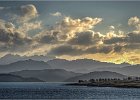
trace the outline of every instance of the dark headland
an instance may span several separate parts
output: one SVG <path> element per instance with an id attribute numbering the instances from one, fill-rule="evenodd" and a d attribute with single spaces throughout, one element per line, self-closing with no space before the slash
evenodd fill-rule
<path id="1" fill-rule="evenodd" d="M 85 86 L 100 87 L 111 87 L 126 88 L 140 88 L 140 77 L 127 77 L 129 78 L 121 79 L 115 79 L 117 78 L 111 79 L 97 79 L 83 80 L 78 80 L 80 81 L 73 83 L 69 83 L 65 85 L 72 86 Z"/>

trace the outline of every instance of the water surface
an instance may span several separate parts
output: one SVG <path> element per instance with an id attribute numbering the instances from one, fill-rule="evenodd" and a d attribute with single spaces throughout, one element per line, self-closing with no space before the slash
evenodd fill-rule
<path id="1" fill-rule="evenodd" d="M 95 87 L 77 86 L 65 86 L 64 83 L 22 83 L 12 82 L 8 83 L 2 82 L 4 83 L 0 83 L 0 99 L 83 99 L 87 100 L 88 99 L 99 100 L 103 99 L 104 100 L 115 100 L 113 99 L 120 100 L 140 100 L 140 89 L 134 88 L 122 88 L 104 87 Z"/>

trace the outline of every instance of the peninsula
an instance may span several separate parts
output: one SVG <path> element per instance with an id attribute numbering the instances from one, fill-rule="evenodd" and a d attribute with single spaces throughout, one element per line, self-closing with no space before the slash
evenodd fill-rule
<path id="1" fill-rule="evenodd" d="M 127 77 L 129 78 L 121 79 L 116 79 L 118 78 L 110 79 L 103 79 L 99 78 L 101 79 L 96 79 L 84 80 L 80 80 L 76 83 L 70 83 L 65 85 L 81 86 L 86 86 L 101 87 L 111 87 L 126 88 L 140 88 L 140 77 Z"/>

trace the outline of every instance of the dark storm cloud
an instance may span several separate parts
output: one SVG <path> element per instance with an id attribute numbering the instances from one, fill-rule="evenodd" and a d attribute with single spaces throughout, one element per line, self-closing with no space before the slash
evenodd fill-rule
<path id="1" fill-rule="evenodd" d="M 75 56 L 87 54 L 91 54 L 102 53 L 106 54 L 111 52 L 112 50 L 113 52 L 113 46 L 102 46 L 98 47 L 96 46 L 85 49 L 76 47 L 74 47 L 71 45 L 62 45 L 51 49 L 49 53 L 49 54 L 53 54 L 59 56 L 66 55 Z"/>
<path id="2" fill-rule="evenodd" d="M 131 43 L 126 45 L 123 47 L 129 50 L 139 50 L 140 48 L 140 43 Z"/>
<path id="3" fill-rule="evenodd" d="M 68 43 L 72 44 L 73 45 L 89 45 L 93 43 L 93 41 L 92 37 L 93 33 L 91 32 L 80 32 L 82 33 L 77 33 L 75 37 L 71 39 Z"/>
<path id="4" fill-rule="evenodd" d="M 10 51 L 8 52 L 13 51 L 17 51 L 23 47 L 28 44 L 29 45 L 31 44 L 32 40 L 32 39 L 27 36 L 23 33 L 19 31 L 17 31 L 12 23 L 10 23 L 0 22 L 1 26 L 0 27 L 0 51 L 2 52 L 6 51 L 4 52 Z M 24 48 L 21 49 L 25 50 Z"/>
<path id="5" fill-rule="evenodd" d="M 116 45 L 114 47 L 114 52 L 120 53 L 122 50 L 124 46 Z"/>
<path id="6" fill-rule="evenodd" d="M 76 55 L 74 56 L 78 55 L 82 55 L 83 53 L 83 51 L 82 50 L 77 48 L 78 47 L 74 47 L 70 45 L 62 45 L 51 49 L 51 51 L 47 54 L 58 55 L 56 56 L 65 55 L 74 55 L 72 56 Z"/>
<path id="7" fill-rule="evenodd" d="M 132 43 L 140 43 L 140 34 L 138 33 L 129 33 L 128 35 L 127 42 Z"/>
<path id="8" fill-rule="evenodd" d="M 126 34 L 126 36 L 120 37 L 119 38 L 119 34 L 118 37 L 114 37 L 107 39 L 105 39 L 103 40 L 104 44 L 111 44 L 124 43 L 128 44 L 131 43 L 140 43 L 140 34 L 138 33 L 130 33 Z"/>
<path id="9" fill-rule="evenodd" d="M 113 50 L 113 46 L 94 46 L 89 48 L 84 52 L 92 54 L 99 53 L 105 53 L 105 54 L 109 53 Z"/>
<path id="10" fill-rule="evenodd" d="M 20 33 L 16 32 L 11 32 L 10 30 L 0 29 L 0 42 L 6 43 L 13 44 L 21 45 L 27 42 L 28 44 L 30 41 L 30 39 L 29 38 L 24 36 Z"/>
<path id="11" fill-rule="evenodd" d="M 113 44 L 126 42 L 127 38 L 125 37 L 113 37 L 109 39 L 105 39 L 103 42 L 106 44 Z"/>
<path id="12" fill-rule="evenodd" d="M 53 43 L 55 41 L 55 37 L 48 35 L 49 36 L 45 36 L 41 38 L 40 42 L 43 43 Z"/>
<path id="13" fill-rule="evenodd" d="M 46 44 L 51 44 L 52 42 L 52 44 L 60 42 L 58 40 L 57 34 L 58 36 L 59 32 L 57 31 L 44 31 L 46 32 L 41 32 L 41 33 L 35 36 L 35 41 L 36 41 L 43 44 L 48 43 Z"/>

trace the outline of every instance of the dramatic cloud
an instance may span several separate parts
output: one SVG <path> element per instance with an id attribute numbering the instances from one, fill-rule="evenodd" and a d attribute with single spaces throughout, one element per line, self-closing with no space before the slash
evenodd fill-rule
<path id="1" fill-rule="evenodd" d="M 73 32 L 72 36 L 68 39 L 63 42 L 64 45 L 58 46 L 57 46 L 54 48 L 50 49 L 50 51 L 52 54 L 56 54 L 57 56 L 62 57 L 67 58 L 67 56 L 75 58 L 81 58 L 80 54 L 86 57 L 88 55 L 92 55 L 88 58 L 91 58 L 102 61 L 105 61 L 110 62 L 108 61 L 119 63 L 126 62 L 131 63 L 133 64 L 138 62 L 138 59 L 140 54 L 139 50 L 140 44 L 140 34 L 137 32 L 124 33 L 123 31 L 115 29 L 114 25 L 109 27 L 109 32 L 105 34 L 104 35 L 98 32 L 96 32 L 91 28 L 85 29 L 87 28 L 81 28 L 85 30 L 79 31 L 75 30 L 78 28 L 72 28 L 70 27 L 68 32 Z M 132 23 L 138 24 L 138 19 L 135 21 L 130 22 L 130 18 L 128 24 Z M 131 56 L 134 56 L 135 54 L 135 59 L 131 60 Z M 131 52 L 132 53 L 133 51 L 133 55 L 125 56 L 127 55 Z M 101 58 L 95 57 L 97 56 L 97 55 L 103 57 Z M 111 58 L 113 59 L 115 60 L 111 60 Z M 116 57 L 115 59 L 114 56 L 116 56 Z M 75 29 L 74 30 L 74 31 L 71 30 Z M 66 48 L 66 49 L 63 48 L 67 47 Z M 116 55 L 117 55 L 119 56 L 117 57 Z M 106 59 L 103 58 L 106 57 Z M 70 25 L 72 24 L 67 24 Z M 78 50 L 79 52 L 76 51 Z M 137 51 L 137 55 L 136 53 Z M 136 58 L 136 62 L 135 60 Z M 65 57 L 64 56 L 65 54 Z M 102 56 L 103 55 L 105 56 Z"/>
<path id="2" fill-rule="evenodd" d="M 13 51 L 17 52 L 15 51 L 19 52 L 21 49 L 24 50 L 26 49 L 24 48 L 23 47 L 27 45 L 27 46 L 26 50 L 28 47 L 30 43 L 31 45 L 31 38 L 30 38 L 23 34 L 18 32 L 19 31 L 16 31 L 12 25 L 13 24 L 8 24 L 8 26 L 7 28 L 7 24 L 5 28 L 0 28 L 0 45 L 2 52 L 6 51 L 4 52 L 8 51 L 10 52 L 11 51 L 12 52 Z"/>
<path id="3" fill-rule="evenodd" d="M 113 46 L 95 46 L 88 48 L 86 51 L 86 53 L 90 54 L 89 53 L 91 54 L 100 53 L 105 53 L 105 54 L 109 53 L 113 50 Z"/>
<path id="4" fill-rule="evenodd" d="M 129 33 L 128 36 L 128 42 L 133 43 L 140 43 L 140 33 Z"/>
<path id="5" fill-rule="evenodd" d="M 108 37 L 104 39 L 104 43 L 107 44 L 116 44 L 120 43 L 123 44 L 136 43 L 140 43 L 140 34 L 138 33 L 131 32 L 133 33 L 129 33 L 124 35 L 120 35 L 114 34 L 110 36 L 106 36 Z"/>
<path id="6" fill-rule="evenodd" d="M 113 37 L 109 39 L 105 39 L 104 42 L 106 44 L 112 44 L 125 43 L 126 41 L 126 37 Z"/>
<path id="7" fill-rule="evenodd" d="M 23 24 L 19 26 L 17 30 L 21 32 L 26 33 L 29 31 L 35 30 L 38 29 L 42 29 L 42 22 L 40 21 L 36 21 L 32 22 L 28 22 L 24 23 Z"/>
<path id="8" fill-rule="evenodd" d="M 8 22 L 7 23 L 3 22 L 2 24 L 1 22 L 0 31 L 0 42 L 10 42 L 15 41 L 16 43 L 16 40 L 21 40 L 27 37 L 26 36 L 24 33 L 19 33 L 19 31 L 17 31 L 15 27 L 12 23 Z M 19 41 L 15 44 L 20 43 Z"/>
<path id="9" fill-rule="evenodd" d="M 138 17 L 136 15 L 135 17 L 131 17 L 128 21 L 128 25 L 136 25 L 140 23 L 140 21 Z"/>
<path id="10" fill-rule="evenodd" d="M 1 7 L 4 9 L 0 9 L 0 13 L 4 13 L 2 15 L 4 16 L 0 16 L 2 19 L 3 17 L 3 22 L 1 18 L 0 23 L 2 22 L 5 23 L 10 22 L 10 23 L 15 25 L 16 29 L 21 33 L 21 32 L 27 34 L 28 31 L 37 29 L 41 29 L 42 27 L 42 21 L 34 20 L 33 19 L 37 18 L 38 14 L 38 12 L 35 6 L 31 4 L 27 4 L 29 5 L 23 5 L 18 7 L 14 6 L 16 7 Z M 1 24 L 0 26 L 2 27 Z"/>
<path id="11" fill-rule="evenodd" d="M 31 36 L 30 38 L 28 35 L 28 32 L 33 31 L 37 29 L 41 29 L 42 27 L 42 22 L 40 21 L 34 20 L 36 21 L 29 21 L 32 19 L 38 16 L 38 13 L 36 7 L 33 5 L 22 5 L 24 6 L 16 7 L 3 7 L 3 9 L 0 9 L 0 12 L 4 13 L 4 14 L 9 16 L 11 18 L 7 19 L 0 19 L 0 51 L 4 53 L 5 52 L 6 52 L 12 53 L 25 52 L 32 48 L 31 47 L 34 42 L 34 41 Z M 16 23 L 14 22 L 15 20 L 16 22 Z"/>
<path id="12" fill-rule="evenodd" d="M 38 14 L 37 10 L 35 6 L 31 4 L 27 5 L 25 5 L 18 7 L 3 7 L 3 9 L 0 9 L 0 12 L 5 14 L 9 19 L 9 20 L 13 21 L 11 20 L 16 21 L 19 23 L 24 22 L 26 22 L 38 16 Z"/>
<path id="13" fill-rule="evenodd" d="M 47 44 L 53 43 L 51 44 L 59 42 L 58 41 L 57 34 L 60 32 L 55 31 L 51 30 L 53 31 L 46 31 L 48 30 L 44 31 L 39 34 L 38 34 L 34 37 L 36 42 L 37 41 L 40 43 L 49 43 Z"/>
<path id="14" fill-rule="evenodd" d="M 67 35 L 68 38 L 74 37 L 75 35 L 75 33 L 88 31 L 89 30 L 95 28 L 93 27 L 102 21 L 102 19 L 100 18 L 94 18 L 86 17 L 82 19 L 73 19 L 69 17 L 65 17 L 62 22 L 58 23 L 58 27 L 57 25 L 56 29 L 61 31 L 61 35 Z"/>
<path id="15" fill-rule="evenodd" d="M 51 49 L 51 51 L 47 54 L 52 55 L 60 56 L 64 55 L 68 55 L 72 56 L 81 55 L 83 54 L 83 51 L 80 49 L 79 49 L 76 47 L 69 45 L 60 45 L 62 46 L 58 46 L 56 47 Z"/>
<path id="16" fill-rule="evenodd" d="M 58 42 L 56 43 L 61 42 L 61 43 L 64 42 L 71 41 L 70 44 L 73 41 L 75 41 L 74 38 L 76 39 L 76 35 L 77 36 L 77 40 L 79 36 L 85 38 L 83 37 L 89 34 L 91 34 L 91 36 L 93 32 L 92 29 L 95 25 L 101 22 L 103 20 L 100 18 L 92 18 L 88 17 L 81 19 L 73 19 L 69 17 L 64 17 L 64 19 L 60 22 L 57 23 L 52 29 L 43 31 L 36 35 L 35 37 L 39 39 L 39 41 L 45 43 L 46 40 L 46 43 L 50 43 L 51 41 L 51 43 Z M 95 35 L 96 37 L 98 33 L 95 34 L 93 34 L 93 36 Z M 81 35 L 84 34 L 84 36 Z M 89 36 L 85 37 L 88 38 L 88 37 Z M 89 41 L 91 40 L 86 40 Z M 84 33 L 85 31 L 85 35 Z M 92 39 L 92 36 L 91 37 Z"/>
<path id="17" fill-rule="evenodd" d="M 70 44 L 74 44 L 83 45 L 87 45 L 92 44 L 92 37 L 93 33 L 91 32 L 84 32 L 80 33 L 77 33 L 76 36 L 69 41 Z"/>
<path id="18" fill-rule="evenodd" d="M 62 19 L 58 21 L 55 25 L 51 26 L 46 26 L 38 16 L 39 15 L 37 10 L 35 6 L 31 4 L 29 5 L 25 5 L 18 7 L 0 7 L 0 13 L 4 14 L 9 17 L 2 18 L 1 16 L 0 23 L 0 54 L 5 53 L 11 53 L 30 56 L 31 55 L 39 55 L 43 54 L 46 55 L 51 55 L 55 56 L 59 58 L 69 59 L 82 58 L 88 58 L 97 60 L 102 61 L 110 62 L 119 63 L 127 62 L 133 64 L 139 64 L 140 62 L 139 55 L 140 57 L 140 19 L 137 17 L 131 17 L 128 21 L 128 25 L 135 28 L 132 32 L 128 32 L 128 33 L 122 31 L 117 27 L 110 25 L 112 26 L 105 26 L 109 28 L 108 32 L 104 34 L 95 30 L 96 25 L 101 23 L 102 22 L 102 18 L 91 18 L 93 17 L 77 18 L 75 19 L 71 17 L 67 17 L 63 16 L 60 12 L 52 13 L 50 13 L 50 15 L 55 16 L 62 16 Z M 34 33 L 31 36 L 30 33 Z"/>
<path id="19" fill-rule="evenodd" d="M 136 15 L 135 17 L 131 17 L 128 21 L 128 25 L 136 27 L 134 28 L 136 29 L 132 32 L 136 33 L 140 33 L 140 17 L 139 19 Z"/>
<path id="20" fill-rule="evenodd" d="M 68 43 L 74 45 L 85 45 L 86 46 L 96 44 L 101 43 L 102 40 L 101 40 L 103 37 L 104 36 L 99 33 L 96 33 L 92 31 L 85 31 L 87 32 L 76 33 L 75 37 L 69 40 Z"/>
<path id="21" fill-rule="evenodd" d="M 106 45 L 94 46 L 87 49 L 86 52 L 91 54 L 102 53 L 106 54 L 111 53 L 115 53 L 113 52 L 118 53 L 120 53 L 123 47 L 119 45 L 115 44 L 117 45 Z"/>

